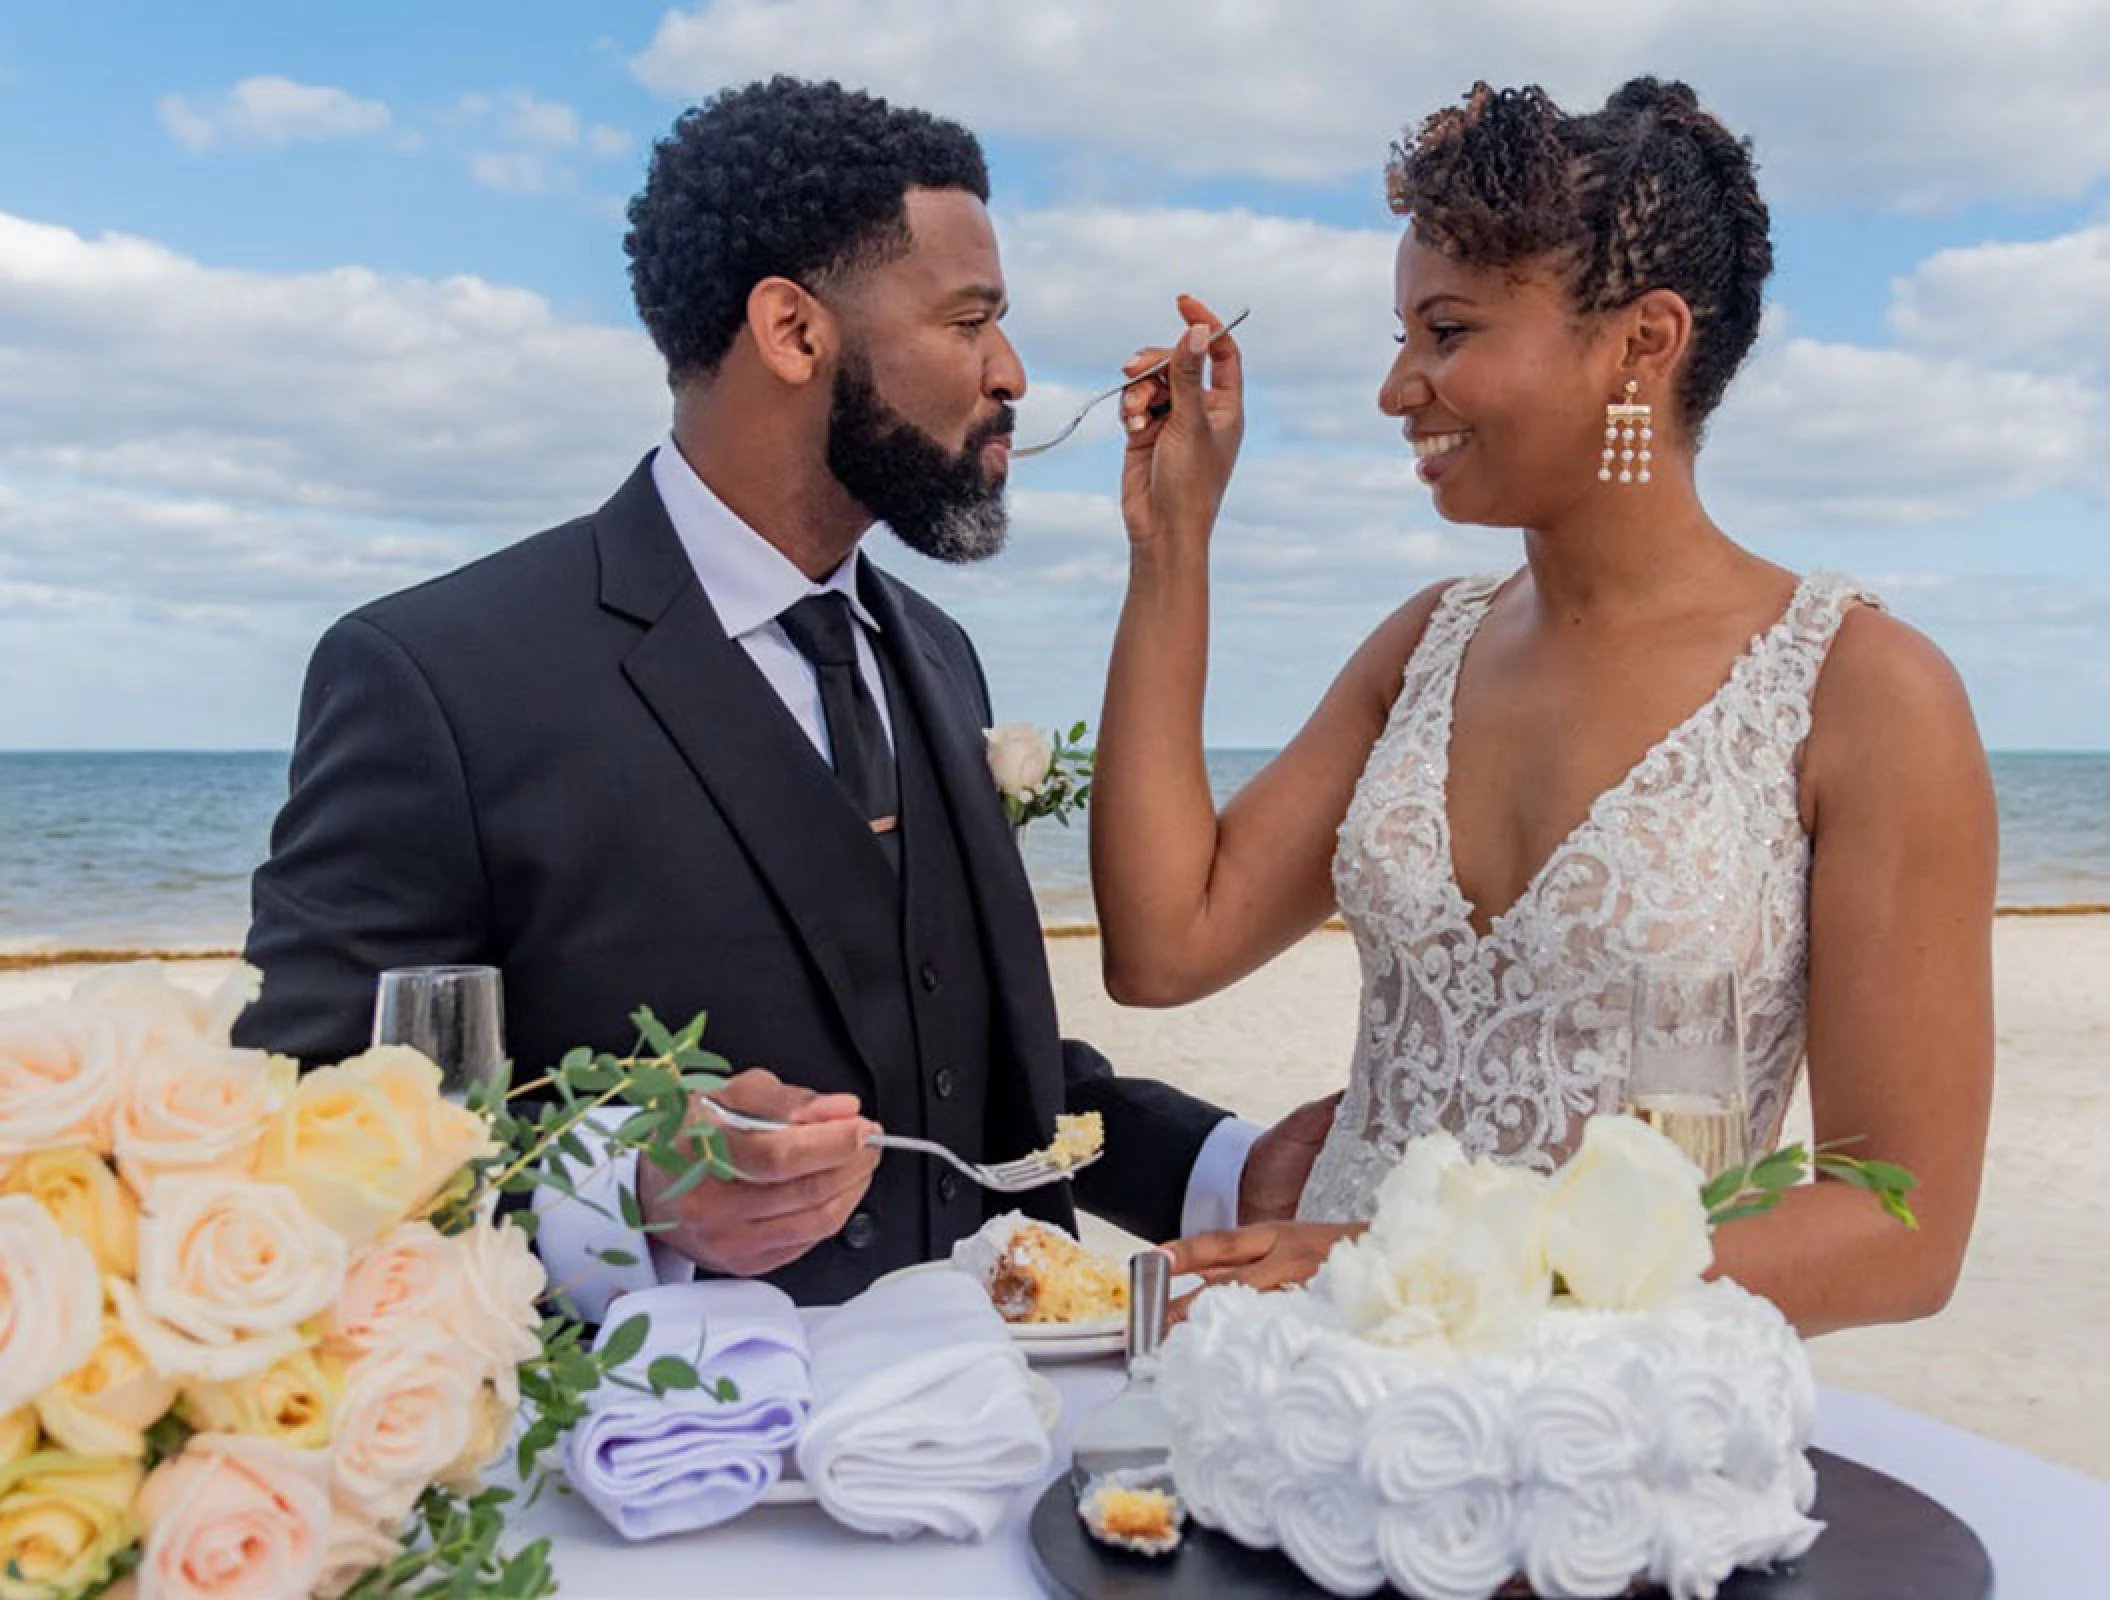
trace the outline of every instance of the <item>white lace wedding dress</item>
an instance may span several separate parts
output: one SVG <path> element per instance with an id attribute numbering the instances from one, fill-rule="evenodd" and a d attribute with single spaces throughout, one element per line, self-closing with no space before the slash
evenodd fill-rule
<path id="1" fill-rule="evenodd" d="M 1403 685 L 1342 822 L 1332 874 L 1363 965 L 1360 1022 L 1350 1083 L 1300 1201 L 1301 1218 L 1335 1221 L 1367 1220 L 1377 1187 L 1409 1139 L 1444 1128 L 1469 1152 L 1549 1170 L 1572 1150 L 1588 1115 L 1620 1106 L 1634 970 L 1647 961 L 1730 963 L 1739 972 L 1745 1019 L 1746 1082 L 1754 1150 L 1772 1148 L 1802 1064 L 1805 1030 L 1809 840 L 1799 819 L 1798 776 L 1815 681 L 1844 613 L 1875 598 L 1834 573 L 1803 579 L 1782 617 L 1739 656 L 1721 688 L 1602 796 L 1482 937 L 1455 879 L 1445 796 L 1455 683 L 1463 653 L 1503 579 L 1463 579 L 1444 593 L 1404 674 Z"/>

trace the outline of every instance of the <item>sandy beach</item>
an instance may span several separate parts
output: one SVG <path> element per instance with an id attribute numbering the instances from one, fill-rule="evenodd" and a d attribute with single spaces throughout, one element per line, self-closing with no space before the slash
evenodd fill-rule
<path id="1" fill-rule="evenodd" d="M 1963 1279 L 1948 1310 L 1925 1323 L 1832 1335 L 1811 1346 L 1821 1381 L 1879 1395 L 2071 1467 L 2110 1479 L 2110 1236 L 2099 1153 L 2110 1137 L 2110 916 L 2002 917 L 1995 938 L 1999 1063 L 1991 1146 L 1981 1210 Z M 1343 932 L 1320 932 L 1245 982 L 1203 1003 L 1164 1012 L 1115 1007 L 1100 984 L 1098 942 L 1091 936 L 1052 938 L 1048 947 L 1066 1031 L 1099 1044 L 1123 1070 L 1166 1078 L 1261 1122 L 1341 1085 L 1350 1053 L 1359 974 L 1352 944 Z M 0 1005 L 64 993 L 80 975 L 80 967 L 45 966 L 0 973 Z M 180 981 L 209 987 L 226 971 L 226 961 L 173 963 Z M 1090 1223 L 1086 1235 L 1115 1246 L 1123 1237 Z M 1806 1114 L 1790 1119 L 1791 1137 L 1807 1130 Z"/>

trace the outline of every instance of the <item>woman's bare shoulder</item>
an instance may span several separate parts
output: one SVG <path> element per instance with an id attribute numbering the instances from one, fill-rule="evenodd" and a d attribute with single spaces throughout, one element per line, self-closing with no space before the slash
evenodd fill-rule
<path id="1" fill-rule="evenodd" d="M 1381 720 L 1388 713 L 1399 691 L 1406 666 L 1427 630 L 1428 624 L 1446 592 L 1460 580 L 1446 577 L 1415 593 L 1379 623 L 1343 668 L 1342 679 L 1354 685 L 1359 699 L 1375 707 Z"/>
<path id="2" fill-rule="evenodd" d="M 1964 683 L 1953 663 L 1931 639 L 1912 626 L 1875 606 L 1858 606 L 1843 618 L 1815 687 L 1806 777 L 1820 785 L 1887 781 L 1898 778 L 1933 779 L 1983 767 L 1984 754 Z"/>

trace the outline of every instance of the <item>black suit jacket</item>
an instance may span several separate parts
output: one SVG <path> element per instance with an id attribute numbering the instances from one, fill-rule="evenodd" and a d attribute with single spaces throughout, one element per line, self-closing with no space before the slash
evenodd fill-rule
<path id="1" fill-rule="evenodd" d="M 376 973 L 395 965 L 488 961 L 504 970 L 509 1048 L 520 1074 L 541 1068 L 575 1045 L 627 1049 L 640 1003 L 673 1024 L 708 1009 L 707 1048 L 824 1091 L 848 1089 L 882 1117 L 886 1087 L 859 1031 L 860 986 L 906 980 L 873 959 L 900 904 L 863 827 L 841 827 L 848 799 L 786 707 L 718 622 L 653 487 L 648 459 L 601 510 L 343 618 L 319 642 L 304 690 L 288 798 L 255 881 L 248 955 L 265 973 L 263 996 L 242 1021 L 242 1040 L 321 1062 L 364 1047 Z M 1084 1205 L 1149 1238 L 1174 1235 L 1192 1159 L 1222 1112 L 1155 1082 L 1119 1079 L 1090 1047 L 1060 1039 L 1037 915 L 1018 853 L 983 759 L 980 730 L 992 721 L 985 681 L 967 635 L 935 605 L 867 564 L 866 599 L 889 642 L 897 685 L 922 720 L 971 884 L 990 995 L 992 1103 L 1020 1124 L 989 1129 L 999 1159 L 1046 1141 L 1058 1109 L 1101 1111 L 1110 1153 L 1075 1185 Z M 776 1278 L 803 1300 L 853 1293 L 880 1266 L 925 1253 L 898 1206 L 870 1249 L 821 1249 Z"/>

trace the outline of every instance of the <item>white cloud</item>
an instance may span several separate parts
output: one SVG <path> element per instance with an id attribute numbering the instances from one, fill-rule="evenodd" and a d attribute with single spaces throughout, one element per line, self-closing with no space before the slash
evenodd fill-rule
<path id="1" fill-rule="evenodd" d="M 571 149 L 580 143 L 581 125 L 577 112 L 568 105 L 538 99 L 522 91 L 516 91 L 502 103 L 498 117 L 500 135 L 515 143 L 552 150 Z"/>
<path id="2" fill-rule="evenodd" d="M 472 130 L 482 147 L 468 156 L 469 173 L 479 185 L 502 192 L 531 196 L 576 193 L 579 181 L 564 157 L 577 152 L 604 159 L 627 151 L 630 137 L 620 129 L 598 123 L 588 128 L 572 105 L 538 98 L 525 90 L 514 89 L 495 94 L 477 92 L 462 95 L 442 120 L 455 127 Z"/>
<path id="3" fill-rule="evenodd" d="M 479 185 L 503 192 L 527 195 L 542 194 L 561 178 L 562 168 L 553 168 L 542 154 L 530 151 L 478 151 L 471 154 L 469 165 L 472 177 Z"/>
<path id="4" fill-rule="evenodd" d="M 244 78 L 220 97 L 198 101 L 181 94 L 165 94 L 157 104 L 163 126 L 180 144 L 199 152 L 225 146 L 281 146 L 297 142 L 334 140 L 387 134 L 394 122 L 386 103 L 358 98 L 342 88 L 301 83 L 270 75 Z"/>
<path id="5" fill-rule="evenodd" d="M 659 362 L 640 332 L 563 322 L 538 295 L 474 278 L 392 277 L 357 268 L 279 277 L 210 267 L 146 240 L 110 235 L 94 238 L 0 214 L 0 464 L 16 472 L 184 499 L 516 532 L 599 501 L 664 424 Z"/>
<path id="6" fill-rule="evenodd" d="M 1488 0 L 1479 6 L 1404 10 L 1393 0 L 1342 0 L 1318 13 L 1304 0 L 1254 0 L 1213 9 L 1201 28 L 1182 8 L 1096 0 L 1025 9 L 993 0 L 722 0 L 667 13 L 632 68 L 649 88 L 685 99 L 778 71 L 834 77 L 960 117 L 980 132 L 1114 150 L 1181 173 L 1254 175 L 1294 181 L 1372 180 L 1389 141 L 1404 123 L 1456 98 L 1476 75 L 1500 83 L 1538 81 L 1569 105 L 1589 105 L 1639 69 L 1688 78 L 1759 146 L 1771 192 L 1927 210 L 1985 196 L 2075 196 L 2110 171 L 2110 9 L 2088 0 L 1957 1 L 1913 8 L 1907 27 L 1894 0 L 1639 0 L 1610 11 L 1553 0 Z"/>
<path id="7" fill-rule="evenodd" d="M 2101 380 L 2110 376 L 2110 223 L 2039 241 L 1994 243 L 1939 251 L 1897 285 L 1890 323 L 1902 342 L 1930 351 L 1983 353 L 1997 360 Z"/>
<path id="8" fill-rule="evenodd" d="M 1730 389 L 1701 460 L 1702 486 L 1720 490 L 1745 523 L 1918 524 L 1967 518 L 2002 500 L 2055 491 L 2091 492 L 2105 483 L 2102 456 L 2110 446 L 2110 409 L 2102 392 L 2071 376 L 1980 364 L 1964 356 L 1873 349 L 1794 338 L 1764 347 Z"/>

